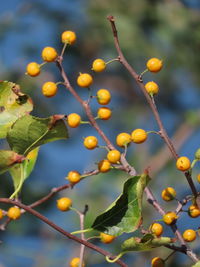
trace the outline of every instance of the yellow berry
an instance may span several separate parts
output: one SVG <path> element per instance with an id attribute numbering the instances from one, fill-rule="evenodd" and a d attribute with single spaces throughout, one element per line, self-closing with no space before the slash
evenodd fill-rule
<path id="1" fill-rule="evenodd" d="M 32 62 L 28 64 L 26 70 L 28 75 L 32 76 L 33 77 L 38 76 L 40 73 L 40 66 L 39 64 L 35 62 Z"/>
<path id="2" fill-rule="evenodd" d="M 193 218 L 199 217 L 200 215 L 200 211 L 197 205 L 191 205 L 188 209 L 188 215 Z"/>
<path id="3" fill-rule="evenodd" d="M 163 215 L 163 221 L 168 225 L 175 223 L 175 221 L 176 221 L 178 217 L 175 212 L 167 212 L 167 213 Z"/>
<path id="4" fill-rule="evenodd" d="M 102 105 L 106 105 L 109 104 L 110 100 L 111 100 L 111 96 L 110 92 L 106 89 L 101 89 L 97 91 L 97 99 L 98 103 Z"/>
<path id="5" fill-rule="evenodd" d="M 145 84 L 145 88 L 148 93 L 152 95 L 157 94 L 159 90 L 158 84 L 152 81 L 150 82 L 149 82 Z"/>
<path id="6" fill-rule="evenodd" d="M 4 215 L 3 212 L 2 208 L 1 210 L 0 208 L 0 219 L 2 219 Z"/>
<path id="7" fill-rule="evenodd" d="M 164 189 L 161 194 L 163 200 L 167 201 L 171 201 L 172 200 L 176 197 L 176 193 L 175 189 L 171 187 L 168 187 Z"/>
<path id="8" fill-rule="evenodd" d="M 197 178 L 198 183 L 200 183 L 200 173 L 199 175 L 198 173 Z"/>
<path id="9" fill-rule="evenodd" d="M 150 227 L 150 231 L 158 237 L 161 235 L 162 235 L 163 231 L 163 226 L 161 224 L 157 223 L 153 223 Z"/>
<path id="10" fill-rule="evenodd" d="M 96 59 L 95 61 L 94 59 L 92 66 L 92 70 L 96 72 L 101 72 L 105 70 L 106 66 L 106 64 L 104 60 L 100 59 Z"/>
<path id="11" fill-rule="evenodd" d="M 155 72 L 155 73 L 160 71 L 162 69 L 163 65 L 161 60 L 157 58 L 152 58 L 148 60 L 146 65 L 148 70 L 151 72 Z"/>
<path id="12" fill-rule="evenodd" d="M 67 117 L 67 121 L 68 125 L 72 128 L 75 128 L 79 126 L 81 121 L 81 118 L 79 114 L 76 113 L 72 113 L 68 115 Z"/>
<path id="13" fill-rule="evenodd" d="M 84 145 L 86 148 L 91 150 L 97 147 L 98 143 L 98 139 L 94 136 L 89 136 L 85 138 L 84 141 Z"/>
<path id="14" fill-rule="evenodd" d="M 79 172 L 75 171 L 70 171 L 68 174 L 67 179 L 72 183 L 77 183 L 81 180 L 81 176 Z"/>
<path id="15" fill-rule="evenodd" d="M 179 157 L 176 162 L 176 166 L 178 170 L 182 171 L 186 171 L 190 169 L 191 165 L 189 158 L 188 158 L 184 156 L 183 157 Z"/>
<path id="16" fill-rule="evenodd" d="M 112 243 L 110 242 L 114 242 L 112 241 L 117 237 L 110 235 L 106 234 L 102 232 L 103 233 L 100 233 L 101 242 L 107 244 Z"/>
<path id="17" fill-rule="evenodd" d="M 183 235 L 183 239 L 188 242 L 191 242 L 195 240 L 196 238 L 196 232 L 194 230 L 190 229 L 189 229 L 185 231 L 184 231 Z"/>
<path id="18" fill-rule="evenodd" d="M 42 88 L 42 92 L 44 96 L 48 97 L 52 97 L 56 95 L 57 91 L 57 87 L 56 83 L 52 82 L 47 82 L 43 84 Z"/>
<path id="19" fill-rule="evenodd" d="M 97 114 L 99 118 L 103 120 L 107 120 L 111 117 L 112 113 L 113 112 L 109 109 L 111 108 L 105 107 L 101 107 L 100 109 L 99 107 Z"/>
<path id="20" fill-rule="evenodd" d="M 144 142 L 147 138 L 147 132 L 145 130 L 141 129 L 134 129 L 136 130 L 132 131 L 131 136 L 133 142 L 139 144 Z"/>
<path id="21" fill-rule="evenodd" d="M 50 47 L 45 47 L 42 51 L 42 59 L 47 62 L 52 62 L 56 60 L 54 59 L 56 59 L 58 55 L 56 50 L 54 49 L 56 48 Z"/>
<path id="22" fill-rule="evenodd" d="M 118 146 L 123 147 L 127 145 L 131 142 L 131 138 L 130 134 L 126 133 L 121 133 L 119 134 L 118 134 L 116 138 L 116 142 Z"/>
<path id="23" fill-rule="evenodd" d="M 77 84 L 81 87 L 86 88 L 90 86 L 93 82 L 93 79 L 91 75 L 87 73 L 80 73 L 77 79 Z"/>
<path id="24" fill-rule="evenodd" d="M 151 267 L 164 267 L 165 265 L 164 260 L 163 259 L 159 257 L 156 257 L 152 259 L 151 263 Z"/>
<path id="25" fill-rule="evenodd" d="M 70 267 L 79 267 L 80 259 L 79 257 L 75 257 L 73 258 L 72 258 L 69 264 Z M 86 264 L 82 263 L 82 267 L 86 266 L 84 265 Z"/>
<path id="26" fill-rule="evenodd" d="M 57 208 L 61 211 L 68 211 L 72 204 L 72 200 L 70 198 L 64 197 L 57 200 Z"/>
<path id="27" fill-rule="evenodd" d="M 106 159 L 102 160 L 98 163 L 98 168 L 100 172 L 104 173 L 109 171 L 111 167 L 111 166 L 110 162 Z"/>
<path id="28" fill-rule="evenodd" d="M 117 150 L 110 150 L 107 155 L 107 160 L 108 158 L 109 162 L 114 163 L 118 163 L 119 159 L 120 161 L 121 153 Z"/>
<path id="29" fill-rule="evenodd" d="M 21 214 L 20 208 L 16 206 L 14 206 L 8 209 L 10 210 L 7 211 L 7 215 L 10 219 L 15 220 L 19 218 L 20 218 Z"/>
<path id="30" fill-rule="evenodd" d="M 75 43 L 76 39 L 76 35 L 75 32 L 71 31 L 64 31 L 61 36 L 61 39 L 63 43 L 66 43 L 71 45 Z"/>

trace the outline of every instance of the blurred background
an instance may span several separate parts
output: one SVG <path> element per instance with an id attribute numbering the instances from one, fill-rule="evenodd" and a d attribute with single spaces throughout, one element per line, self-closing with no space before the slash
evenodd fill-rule
<path id="1" fill-rule="evenodd" d="M 106 17 L 111 14 L 115 16 L 118 29 L 121 47 L 126 57 L 139 74 L 144 70 L 146 61 L 151 57 L 158 57 L 164 61 L 164 69 L 158 74 L 145 73 L 144 81 L 154 80 L 160 85 L 160 93 L 155 98 L 161 117 L 170 137 L 175 138 L 174 143 L 181 155 L 186 155 L 193 161 L 195 151 L 199 147 L 200 133 L 200 108 L 199 104 L 200 94 L 200 0 L 194 0 L 120 0 L 76 0 L 72 1 L 62 0 L 8 0 L 1 3 L 0 18 L 0 79 L 15 82 L 21 86 L 22 91 L 30 95 L 34 102 L 33 116 L 45 117 L 54 114 L 68 114 L 76 111 L 85 119 L 82 109 L 69 93 L 61 86 L 57 95 L 51 99 L 46 99 L 41 93 L 42 84 L 46 81 L 61 81 L 60 75 L 54 63 L 45 65 L 40 76 L 32 78 L 25 75 L 26 65 L 33 60 L 41 64 L 41 51 L 46 46 L 52 46 L 61 51 L 60 34 L 67 29 L 77 32 L 77 43 L 66 51 L 64 62 L 65 69 L 78 93 L 86 100 L 88 92 L 84 89 L 78 88 L 75 82 L 79 72 L 91 72 L 92 61 L 97 58 L 102 58 L 107 61 L 117 56 L 110 27 Z M 79 255 L 79 245 L 65 238 L 29 214 L 25 214 L 20 220 L 9 224 L 7 231 L 0 233 L 1 246 L 0 255 L 0 267 L 67 267 L 71 258 Z M 76 170 L 82 173 L 96 168 L 96 163 L 105 157 L 106 152 L 100 148 L 90 152 L 83 147 L 83 137 L 90 135 L 97 135 L 89 125 L 83 125 L 75 129 L 69 129 L 70 139 L 51 143 L 41 147 L 36 167 L 28 180 L 24 184 L 22 196 L 24 203 L 29 204 L 47 194 L 52 188 L 66 183 L 65 177 L 70 170 Z M 113 111 L 113 117 L 108 121 L 99 122 L 101 127 L 114 143 L 117 134 L 121 132 L 130 132 L 136 128 L 143 128 L 147 130 L 159 130 L 147 104 L 135 82 L 117 61 L 108 66 L 104 73 L 94 74 L 93 95 L 100 88 L 110 89 L 112 96 L 112 100 L 109 106 Z M 79 184 L 72 190 L 66 190 L 36 209 L 68 231 L 79 230 L 79 217 L 74 212 L 62 213 L 56 209 L 56 199 L 64 195 L 72 198 L 74 207 L 83 211 L 85 203 L 90 206 L 86 218 L 86 228 L 91 226 L 94 219 L 121 193 L 124 181 L 128 178 L 123 172 L 114 170 L 108 173 L 88 178 Z M 176 207 L 178 202 L 166 203 L 160 198 L 161 190 L 168 186 L 174 187 L 177 191 L 177 198 L 181 199 L 191 193 L 183 174 L 177 171 L 171 156 L 159 136 L 151 134 L 145 144 L 129 146 L 127 157 L 139 173 L 149 166 L 152 179 L 150 186 L 156 197 L 167 211 Z M 163 248 L 143 253 L 130 253 L 123 257 L 128 266 L 150 266 L 150 258 L 157 256 L 165 258 L 171 253 L 168 249 Z M 86 248 L 85 261 L 87 266 L 110 266 L 101 255 Z M 0 180 L 0 197 L 7 197 L 14 191 L 10 174 L 3 174 Z M 190 218 L 184 211 L 177 223 L 181 232 L 188 228 L 198 229 L 200 220 Z M 177 253 L 167 261 L 166 266 L 191 266 L 191 262 L 186 256 Z M 152 221 L 161 217 L 144 201 L 144 227 L 148 228 Z M 121 242 L 132 235 L 123 235 L 110 245 L 102 245 L 97 239 L 93 242 L 117 255 Z M 200 253 L 199 238 L 191 244 L 196 253 Z M 200 171 L 198 164 L 193 173 L 195 184 L 200 189 L 195 177 Z M 95 114 L 99 106 L 94 99 L 91 106 Z M 166 226 L 165 235 L 174 236 Z M 7 148 L 6 142 L 1 140 L 1 148 Z M 99 144 L 105 144 L 100 139 Z"/>

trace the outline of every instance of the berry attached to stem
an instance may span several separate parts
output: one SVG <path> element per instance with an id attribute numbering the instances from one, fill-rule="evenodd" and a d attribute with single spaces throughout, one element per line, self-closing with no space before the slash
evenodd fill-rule
<path id="1" fill-rule="evenodd" d="M 156 58 L 152 58 L 148 60 L 146 65 L 147 69 L 151 72 L 155 72 L 154 73 L 158 72 L 162 69 L 163 65 L 162 61 L 160 59 Z"/>
<path id="2" fill-rule="evenodd" d="M 102 160 L 98 163 L 98 168 L 100 172 L 105 173 L 109 171 L 111 167 L 111 166 L 110 162 L 106 159 Z"/>
<path id="3" fill-rule="evenodd" d="M 163 215 L 163 220 L 167 225 L 171 225 L 171 224 L 175 223 L 178 217 L 175 212 L 167 212 L 167 213 Z"/>
<path id="4" fill-rule="evenodd" d="M 61 39 L 63 43 L 68 43 L 66 44 L 72 45 L 74 44 L 76 40 L 76 36 L 75 32 L 71 31 L 64 31 L 61 36 Z"/>
<path id="5" fill-rule="evenodd" d="M 43 95 L 47 97 L 52 97 L 56 95 L 57 91 L 57 84 L 53 82 L 47 82 L 43 84 L 42 91 Z"/>
<path id="6" fill-rule="evenodd" d="M 3 211 L 4 210 L 0 209 L 0 220 L 3 218 L 4 214 L 3 215 Z"/>
<path id="7" fill-rule="evenodd" d="M 117 145 L 121 147 L 125 147 L 126 146 L 131 142 L 131 138 L 130 134 L 126 133 L 119 133 L 121 134 L 117 135 L 116 140 Z"/>
<path id="8" fill-rule="evenodd" d="M 67 116 L 67 121 L 68 125 L 72 128 L 75 128 L 79 126 L 81 122 L 81 118 L 79 114 L 75 113 L 72 113 Z"/>
<path id="9" fill-rule="evenodd" d="M 196 218 L 200 216 L 200 211 L 197 205 L 191 205 L 188 209 L 188 215 L 193 218 Z"/>
<path id="10" fill-rule="evenodd" d="M 93 79 L 91 75 L 87 73 L 80 73 L 77 79 L 77 84 L 81 87 L 86 88 L 90 86 L 93 82 Z"/>
<path id="11" fill-rule="evenodd" d="M 131 136 L 133 142 L 138 144 L 142 143 L 146 140 L 148 135 L 146 131 L 142 129 L 134 129 L 136 130 L 132 131 Z"/>
<path id="12" fill-rule="evenodd" d="M 92 70 L 96 72 L 101 72 L 105 70 L 106 68 L 106 62 L 104 60 L 100 59 L 96 59 L 95 61 L 94 59 L 92 66 Z"/>
<path id="13" fill-rule="evenodd" d="M 54 49 L 56 48 L 50 47 L 45 47 L 42 51 L 42 59 L 47 62 L 52 62 L 56 60 L 54 59 L 56 59 L 58 55 L 56 50 Z"/>
<path id="14" fill-rule="evenodd" d="M 12 208 L 11 206 L 7 212 L 7 215 L 10 219 L 15 220 L 20 218 L 21 214 L 20 208 L 16 206 L 13 206 Z"/>
<path id="15" fill-rule="evenodd" d="M 117 237 L 107 234 L 106 234 L 102 232 L 100 234 L 101 242 L 107 244 L 114 242 L 112 241 Z"/>
<path id="16" fill-rule="evenodd" d="M 98 109 L 97 115 L 100 119 L 105 120 L 111 119 L 110 118 L 112 114 L 112 110 L 111 112 L 110 108 L 106 107 L 102 107 Z"/>
<path id="17" fill-rule="evenodd" d="M 114 164 L 119 162 L 121 155 L 121 153 L 117 150 L 110 150 L 107 155 L 107 160 L 108 158 L 109 162 Z"/>
<path id="18" fill-rule="evenodd" d="M 76 257 L 72 258 L 69 264 L 70 267 L 79 267 L 80 263 L 80 258 L 79 257 Z M 86 266 L 84 265 L 86 264 L 82 263 L 82 267 Z"/>
<path id="19" fill-rule="evenodd" d="M 145 87 L 146 91 L 151 95 L 154 95 L 158 93 L 159 89 L 158 84 L 152 81 L 147 83 L 146 82 Z"/>
<path id="20" fill-rule="evenodd" d="M 28 75 L 34 77 L 39 75 L 40 73 L 40 66 L 39 64 L 35 62 L 32 62 L 28 64 L 26 70 Z"/>
<path id="21" fill-rule="evenodd" d="M 161 194 L 163 200 L 167 201 L 171 201 L 172 200 L 176 197 L 176 193 L 175 189 L 171 187 L 168 187 L 164 189 Z"/>
<path id="22" fill-rule="evenodd" d="M 70 198 L 64 197 L 57 200 L 57 207 L 59 210 L 65 212 L 63 211 L 68 211 L 70 208 L 72 204 L 72 200 Z"/>
<path id="23" fill-rule="evenodd" d="M 81 176 L 79 172 L 75 171 L 70 171 L 67 176 L 66 178 L 72 183 L 74 184 L 79 182 L 81 180 Z"/>
<path id="24" fill-rule="evenodd" d="M 187 242 L 191 242 L 195 240 L 196 238 L 196 232 L 192 229 L 187 229 L 189 230 L 185 230 L 183 234 L 183 239 Z"/>
<path id="25" fill-rule="evenodd" d="M 110 92 L 106 89 L 101 89 L 97 91 L 97 99 L 98 103 L 102 105 L 106 105 L 109 104 L 110 100 L 111 100 L 111 96 Z"/>
<path id="26" fill-rule="evenodd" d="M 184 156 L 183 157 L 179 157 L 176 162 L 176 166 L 178 170 L 186 172 L 184 171 L 186 171 L 190 169 L 191 165 L 189 158 L 188 158 Z"/>
<path id="27" fill-rule="evenodd" d="M 157 223 L 153 223 L 150 227 L 150 231 L 155 235 L 158 237 L 162 235 L 163 231 L 163 226 L 161 224 Z"/>
<path id="28" fill-rule="evenodd" d="M 91 150 L 97 147 L 98 143 L 98 139 L 94 136 L 89 136 L 85 138 L 84 141 L 84 145 L 87 149 Z"/>

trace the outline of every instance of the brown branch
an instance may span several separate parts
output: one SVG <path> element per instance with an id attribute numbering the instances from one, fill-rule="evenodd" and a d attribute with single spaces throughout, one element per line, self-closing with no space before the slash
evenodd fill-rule
<path id="1" fill-rule="evenodd" d="M 119 42 L 117 31 L 115 23 L 115 20 L 113 16 L 108 16 L 108 19 L 111 24 L 114 40 L 115 46 L 118 53 L 120 63 L 125 67 L 137 83 L 144 95 L 152 111 L 159 128 L 161 136 L 167 145 L 173 156 L 176 160 L 178 158 L 178 154 L 177 154 L 173 144 L 168 135 L 164 127 L 162 122 L 158 111 L 153 98 L 152 99 L 146 90 L 142 80 L 140 76 L 139 76 L 128 62 L 124 56 L 122 52 L 120 47 Z M 191 175 L 185 173 L 185 176 L 192 191 L 195 197 L 199 196 L 198 195 L 197 191 L 194 185 Z"/>
<path id="2" fill-rule="evenodd" d="M 33 215 L 50 226 L 50 227 L 54 229 L 63 235 L 74 241 L 84 245 L 85 246 L 105 256 L 108 256 L 112 258 L 116 258 L 108 252 L 89 242 L 85 240 L 83 240 L 71 234 L 55 224 L 46 217 L 41 214 L 28 206 L 25 205 L 20 202 L 12 200 L 5 198 L 0 198 L 0 202 L 3 203 L 11 204 L 19 207 L 25 210 Z M 123 267 L 128 267 L 127 265 L 120 260 L 117 260 L 116 262 L 117 264 Z"/>

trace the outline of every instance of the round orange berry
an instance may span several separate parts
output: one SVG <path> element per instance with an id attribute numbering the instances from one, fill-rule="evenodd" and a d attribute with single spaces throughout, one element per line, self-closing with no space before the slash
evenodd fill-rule
<path id="1" fill-rule="evenodd" d="M 47 62 L 52 62 L 56 60 L 54 59 L 56 59 L 58 55 L 56 50 L 54 49 L 56 48 L 50 47 L 45 47 L 42 51 L 42 56 L 43 60 Z"/>
<path id="2" fill-rule="evenodd" d="M 136 130 L 132 131 L 131 136 L 133 142 L 139 144 L 144 142 L 147 138 L 147 136 L 148 136 L 146 131 L 142 129 L 134 129 Z"/>
<path id="3" fill-rule="evenodd" d="M 111 96 L 110 92 L 106 89 L 101 89 L 97 91 L 97 99 L 98 103 L 102 105 L 106 105 L 109 104 L 110 100 L 111 100 Z"/>
<path id="4" fill-rule="evenodd" d="M 183 157 L 179 157 L 176 162 L 176 166 L 178 170 L 182 171 L 186 171 L 190 169 L 191 165 L 189 158 L 188 158 L 184 156 Z"/>
<path id="5" fill-rule="evenodd" d="M 76 39 L 76 35 L 75 32 L 71 31 L 64 31 L 61 36 L 61 39 L 63 43 L 66 43 L 71 45 L 75 43 Z"/>
<path id="6" fill-rule="evenodd" d="M 199 175 L 198 173 L 197 178 L 198 183 L 200 183 L 200 173 Z"/>
<path id="7" fill-rule="evenodd" d="M 172 200 L 176 197 L 176 193 L 175 189 L 171 187 L 168 187 L 164 189 L 161 194 L 163 200 L 167 201 L 171 201 Z"/>
<path id="8" fill-rule="evenodd" d="M 130 134 L 126 133 L 121 133 L 119 134 L 118 134 L 116 138 L 116 142 L 118 146 L 123 147 L 127 145 L 131 142 L 131 138 Z"/>
<path id="9" fill-rule="evenodd" d="M 196 232 L 194 230 L 190 229 L 186 230 L 185 230 L 183 234 L 183 239 L 187 242 L 191 242 L 195 240 L 196 238 Z"/>
<path id="10" fill-rule="evenodd" d="M 190 207 L 189 205 L 188 211 L 188 215 L 193 218 L 196 218 L 200 216 L 200 211 L 197 205 L 191 205 Z"/>
<path id="11" fill-rule="evenodd" d="M 163 215 L 163 221 L 168 225 L 175 223 L 178 217 L 175 212 L 167 212 L 167 213 Z"/>
<path id="12" fill-rule="evenodd" d="M 160 71 L 162 69 L 163 65 L 161 60 L 157 58 L 152 58 L 148 60 L 146 65 L 148 70 L 151 72 L 155 72 L 155 73 Z"/>
<path id="13" fill-rule="evenodd" d="M 10 219 L 15 220 L 19 218 L 20 218 L 21 214 L 20 208 L 16 206 L 13 206 L 12 208 L 11 206 L 7 212 L 7 215 Z"/>
<path id="14" fill-rule="evenodd" d="M 1 210 L 0 208 L 0 219 L 2 219 L 4 215 L 2 208 Z"/>
<path id="15" fill-rule="evenodd" d="M 111 167 L 111 166 L 110 162 L 106 159 L 102 160 L 98 163 L 98 168 L 100 172 L 105 173 L 109 171 Z"/>
<path id="16" fill-rule="evenodd" d="M 35 62 L 32 62 L 28 64 L 26 70 L 28 75 L 32 76 L 33 77 L 38 76 L 40 73 L 40 66 L 39 64 Z"/>
<path id="17" fill-rule="evenodd" d="M 75 171 L 70 171 L 67 176 L 67 179 L 72 183 L 77 183 L 81 180 L 81 176 L 79 172 Z"/>
<path id="18" fill-rule="evenodd" d="M 145 87 L 146 91 L 151 95 L 157 94 L 159 90 L 158 84 L 152 81 L 147 83 L 146 82 Z"/>
<path id="19" fill-rule="evenodd" d="M 162 258 L 158 257 L 154 257 L 151 262 L 151 267 L 164 267 L 165 265 L 164 260 Z"/>
<path id="20" fill-rule="evenodd" d="M 57 207 L 59 210 L 65 212 L 63 211 L 68 211 L 70 208 L 72 204 L 72 200 L 70 198 L 64 197 L 57 200 Z"/>
<path id="21" fill-rule="evenodd" d="M 93 79 L 91 75 L 87 73 L 80 73 L 77 79 L 77 84 L 81 87 L 86 88 L 90 86 L 93 82 Z"/>
<path id="22" fill-rule="evenodd" d="M 114 163 L 118 163 L 120 159 L 121 155 L 121 153 L 117 150 L 110 150 L 107 155 L 107 160 L 108 158 L 109 162 Z"/>
<path id="23" fill-rule="evenodd" d="M 84 145 L 86 148 L 91 150 L 97 147 L 98 143 L 98 139 L 94 136 L 89 136 L 85 138 L 84 141 Z"/>
<path id="24" fill-rule="evenodd" d="M 75 128 L 79 126 L 81 121 L 81 118 L 79 114 L 76 113 L 72 113 L 68 115 L 67 117 L 67 121 L 68 125 L 72 128 Z"/>
<path id="25" fill-rule="evenodd" d="M 72 258 L 69 264 L 70 267 L 79 267 L 80 263 L 80 258 L 79 257 L 76 257 Z M 82 266 L 82 267 L 86 266 L 85 265 L 83 261 Z"/>
<path id="26" fill-rule="evenodd" d="M 52 82 L 47 82 L 43 84 L 42 88 L 42 92 L 44 96 L 48 97 L 52 97 L 56 95 L 57 91 L 57 87 L 56 83 Z"/>
<path id="27" fill-rule="evenodd" d="M 106 234 L 102 232 L 100 234 L 101 242 L 107 244 L 112 243 L 110 242 L 114 242 L 112 241 L 117 237 L 107 234 Z"/>
<path id="28" fill-rule="evenodd" d="M 153 223 L 150 227 L 150 231 L 158 237 L 162 235 L 163 231 L 163 226 L 161 224 L 157 223 Z"/>
<path id="29" fill-rule="evenodd" d="M 99 107 L 97 114 L 99 118 L 103 120 L 107 120 L 111 117 L 112 113 L 113 112 L 109 109 L 111 108 L 105 107 L 101 107 L 100 109 Z"/>
<path id="30" fill-rule="evenodd" d="M 92 70 L 96 72 L 101 72 L 105 70 L 106 66 L 106 64 L 104 60 L 100 59 L 96 59 L 95 61 L 94 59 L 92 66 Z"/>

